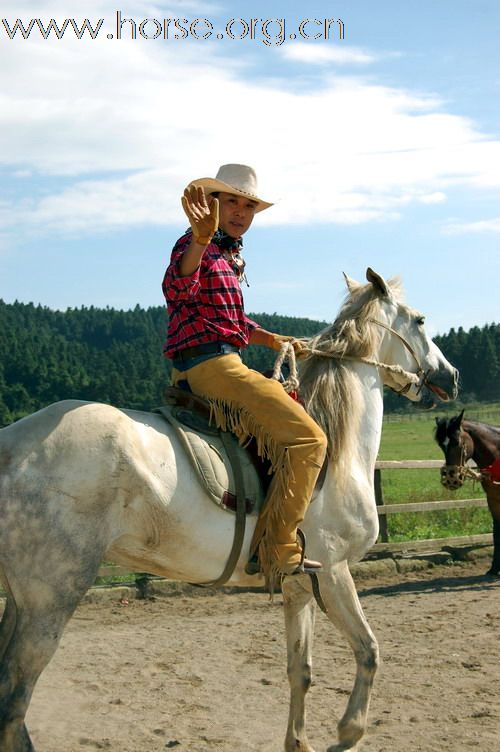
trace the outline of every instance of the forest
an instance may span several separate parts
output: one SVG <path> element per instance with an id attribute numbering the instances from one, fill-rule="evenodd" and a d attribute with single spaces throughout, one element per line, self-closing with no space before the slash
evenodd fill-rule
<path id="1" fill-rule="evenodd" d="M 0 299 L 0 426 L 4 426 L 53 402 L 69 398 L 100 401 L 120 407 L 150 410 L 163 402 L 163 390 L 169 384 L 170 363 L 163 358 L 162 350 L 166 329 L 166 315 L 164 307 L 136 308 L 127 311 L 86 307 L 57 311 L 43 306 L 16 302 L 9 305 Z M 451 329 L 447 334 L 435 337 L 435 341 L 447 357 L 461 372 L 460 402 L 500 400 L 500 323 L 481 327 L 474 327 L 468 331 Z M 275 314 L 249 314 L 259 324 L 270 331 L 302 337 L 311 336 L 326 326 L 326 322 Z M 272 367 L 276 354 L 264 348 L 250 346 L 244 355 L 245 362 L 254 369 L 261 370 Z M 387 393 L 386 411 L 413 409 L 406 399 Z"/>

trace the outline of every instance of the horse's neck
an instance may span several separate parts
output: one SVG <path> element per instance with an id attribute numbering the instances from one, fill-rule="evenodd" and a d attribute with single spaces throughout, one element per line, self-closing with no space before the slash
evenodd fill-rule
<path id="1" fill-rule="evenodd" d="M 360 402 L 358 406 L 359 421 L 353 443 L 348 441 L 348 446 L 352 447 L 351 452 L 341 460 L 347 467 L 347 474 L 352 478 L 359 478 L 360 473 L 364 474 L 371 484 L 379 449 L 382 430 L 383 408 L 383 384 L 378 369 L 372 366 L 361 363 L 354 363 L 352 367 L 359 381 L 361 388 L 358 395 Z M 337 475 L 335 466 L 331 463 L 329 470 L 333 478 Z"/>
<path id="2" fill-rule="evenodd" d="M 360 364 L 357 368 L 363 386 L 362 393 L 364 402 L 359 431 L 359 458 L 367 470 L 368 476 L 372 479 L 379 450 L 382 431 L 383 411 L 383 385 L 378 369 Z"/>
<path id="3" fill-rule="evenodd" d="M 473 461 L 481 468 L 490 465 L 496 458 L 500 456 L 500 434 L 495 431 L 491 430 L 489 426 L 485 424 L 464 421 L 463 428 L 469 435 L 473 442 L 474 450 L 472 456 Z"/>

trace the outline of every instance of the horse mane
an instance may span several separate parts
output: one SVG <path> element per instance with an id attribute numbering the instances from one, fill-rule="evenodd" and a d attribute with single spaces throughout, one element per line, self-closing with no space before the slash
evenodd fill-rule
<path id="1" fill-rule="evenodd" d="M 355 456 L 357 449 L 356 435 L 360 424 L 362 403 L 361 384 L 353 369 L 350 360 L 342 360 L 342 356 L 372 358 L 380 336 L 380 330 L 371 319 L 376 316 L 380 305 L 380 294 L 373 284 L 361 285 L 350 285 L 350 290 L 335 321 L 310 340 L 309 345 L 313 349 L 322 351 L 333 357 L 310 356 L 300 364 L 300 395 L 306 410 L 322 428 L 328 438 L 328 456 L 336 465 L 341 477 L 347 470 L 346 458 Z M 396 300 L 403 296 L 399 279 L 393 279 L 388 283 Z"/>

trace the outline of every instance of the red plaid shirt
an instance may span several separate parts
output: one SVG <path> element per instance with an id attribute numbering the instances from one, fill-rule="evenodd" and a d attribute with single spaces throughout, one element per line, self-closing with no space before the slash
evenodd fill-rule
<path id="1" fill-rule="evenodd" d="M 260 326 L 245 315 L 242 294 L 238 279 L 230 264 L 226 261 L 219 247 L 214 243 L 210 243 L 203 254 L 200 266 L 192 275 L 181 277 L 179 273 L 179 264 L 183 253 L 191 242 L 192 234 L 189 232 L 178 240 L 173 249 L 170 263 L 165 274 L 162 287 L 166 300 L 169 320 L 168 324 L 167 341 L 164 347 L 165 357 L 172 358 L 179 350 L 197 345 L 217 341 L 229 343 L 242 348 L 248 345 L 250 332 Z"/>

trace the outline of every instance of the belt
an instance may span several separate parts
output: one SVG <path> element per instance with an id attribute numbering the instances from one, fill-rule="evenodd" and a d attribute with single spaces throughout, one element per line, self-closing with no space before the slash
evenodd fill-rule
<path id="1" fill-rule="evenodd" d="M 241 354 L 241 350 L 238 346 L 223 342 L 211 342 L 185 348 L 175 353 L 172 359 L 175 360 L 186 361 L 203 355 L 216 354 L 223 354 L 234 353 Z"/>

